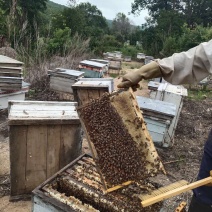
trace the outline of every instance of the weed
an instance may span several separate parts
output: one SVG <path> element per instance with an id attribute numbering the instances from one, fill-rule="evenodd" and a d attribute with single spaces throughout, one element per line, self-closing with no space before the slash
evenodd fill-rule
<path id="1" fill-rule="evenodd" d="M 117 74 L 111 73 L 110 75 L 109 73 L 110 77 L 115 78 L 119 76 L 119 74 Z"/>
<path id="2" fill-rule="evenodd" d="M 188 90 L 188 98 L 191 99 L 199 101 L 204 99 L 207 98 L 212 98 L 212 91 L 210 90 Z"/>

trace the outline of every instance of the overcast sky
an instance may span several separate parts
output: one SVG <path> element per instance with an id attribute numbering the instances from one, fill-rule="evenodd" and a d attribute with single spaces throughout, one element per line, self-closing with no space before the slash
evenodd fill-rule
<path id="1" fill-rule="evenodd" d="M 128 16 L 129 19 L 136 25 L 140 25 L 144 23 L 145 23 L 145 18 L 148 14 L 147 11 L 142 11 L 140 15 L 136 17 L 137 16 L 132 15 L 128 15 L 128 14 L 131 10 L 131 3 L 134 1 L 132 0 L 77 0 L 78 3 L 85 2 L 89 2 L 93 5 L 96 5 L 99 10 L 101 10 L 102 13 L 104 17 L 110 20 L 113 20 L 115 17 L 117 13 L 121 12 Z M 59 4 L 66 5 L 68 4 L 68 0 L 50 0 L 52 1 Z"/>

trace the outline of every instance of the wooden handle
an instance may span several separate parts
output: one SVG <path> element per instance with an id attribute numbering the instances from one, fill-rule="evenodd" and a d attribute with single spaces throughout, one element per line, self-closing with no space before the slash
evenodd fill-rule
<path id="1" fill-rule="evenodd" d="M 155 197 L 150 198 L 141 202 L 142 206 L 145 207 L 149 206 L 160 201 L 162 201 L 164 200 L 180 194 L 184 192 L 188 191 L 201 186 L 206 185 L 212 182 L 212 178 L 210 175 L 210 177 L 203 179 L 187 185 L 185 185 L 181 187 L 174 189 L 171 191 L 166 192 Z"/>

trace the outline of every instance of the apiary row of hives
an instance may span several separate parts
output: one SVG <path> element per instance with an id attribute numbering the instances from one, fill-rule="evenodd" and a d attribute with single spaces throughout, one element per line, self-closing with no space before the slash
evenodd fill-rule
<path id="1" fill-rule="evenodd" d="M 47 212 L 50 211 L 78 211 L 82 212 L 93 211 L 93 212 L 98 211 L 104 212 L 127 211 L 133 212 L 146 211 L 157 212 L 161 206 L 161 202 L 150 207 L 142 208 L 141 201 L 138 197 L 139 195 L 155 188 L 150 182 L 144 181 L 134 183 L 121 189 L 111 193 L 105 194 L 103 185 L 99 174 L 98 174 L 96 165 L 93 159 L 88 155 L 82 155 L 77 159 L 33 191 L 33 212 L 41 211 L 45 208 Z"/>

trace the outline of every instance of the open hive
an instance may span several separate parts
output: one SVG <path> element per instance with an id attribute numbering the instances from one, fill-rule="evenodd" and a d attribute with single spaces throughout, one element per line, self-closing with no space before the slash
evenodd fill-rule
<path id="1" fill-rule="evenodd" d="M 88 104 L 82 106 L 77 109 L 82 124 L 86 133 L 92 153 L 94 159 L 103 182 L 105 189 L 110 188 L 128 181 L 137 181 L 144 180 L 151 176 L 154 176 L 162 166 L 155 148 L 146 126 L 141 112 L 139 108 L 135 97 L 131 89 L 127 90 L 122 90 L 109 94 L 105 93 L 101 98 L 93 100 Z"/>
<path id="2" fill-rule="evenodd" d="M 154 189 L 154 187 L 151 183 L 147 182 L 145 188 L 141 186 L 139 182 L 132 184 L 111 193 L 105 194 L 103 185 L 100 177 L 97 171 L 95 163 L 93 159 L 88 155 L 82 155 L 77 159 L 67 166 L 44 183 L 33 191 L 33 212 L 38 212 L 45 208 L 45 211 L 75 211 L 86 212 L 90 211 L 95 212 L 95 211 L 108 212 L 108 211 L 113 212 L 117 211 L 144 212 L 148 211 L 154 212 L 158 211 L 161 206 L 161 203 L 155 204 L 150 207 L 142 208 L 141 201 L 137 196 L 150 190 Z"/>

